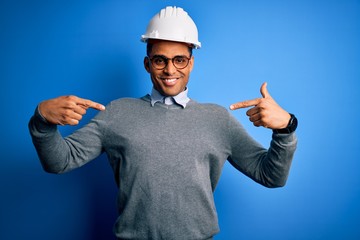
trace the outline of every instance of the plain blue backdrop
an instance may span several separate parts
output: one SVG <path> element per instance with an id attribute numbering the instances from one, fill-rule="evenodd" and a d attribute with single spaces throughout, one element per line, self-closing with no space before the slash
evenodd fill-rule
<path id="1" fill-rule="evenodd" d="M 253 182 L 226 164 L 215 195 L 221 230 L 216 239 L 284 240 L 291 239 L 360 239 L 360 210 L 359 137 L 360 23 L 360 0 L 304 0 L 282 1 L 278 0 L 198 1 L 185 0 L 77 1 L 5 0 L 0 3 L 0 36 L 1 124 L 2 134 L 0 170 L 0 239 L 78 239 L 113 239 L 112 226 L 116 218 L 116 188 L 111 169 L 105 156 L 101 156 L 84 167 L 63 175 L 54 175 L 43 172 L 30 139 L 27 123 L 39 101 L 63 95 L 72 94 L 106 104 L 111 100 L 122 97 L 141 97 L 151 90 L 151 82 L 142 64 L 146 46 L 139 40 L 150 18 L 162 8 L 168 5 L 182 6 L 196 22 L 203 47 L 195 52 L 195 65 L 189 84 L 190 96 L 200 102 L 212 102 L 228 107 L 231 103 L 258 97 L 261 82 L 268 81 L 268 90 L 278 103 L 298 116 L 300 125 L 297 132 L 299 143 L 287 184 L 283 189 L 267 189 Z M 259 142 L 268 147 L 271 136 L 270 130 L 254 127 L 248 120 L 243 109 L 233 113 Z M 65 135 L 73 131 L 77 127 L 61 127 L 60 131 Z M 94 109 L 87 114 L 80 126 L 97 113 Z"/>

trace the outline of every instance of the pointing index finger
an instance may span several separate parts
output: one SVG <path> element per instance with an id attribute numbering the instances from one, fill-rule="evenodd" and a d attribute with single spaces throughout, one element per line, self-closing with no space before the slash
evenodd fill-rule
<path id="1" fill-rule="evenodd" d="M 86 99 L 79 99 L 78 105 L 81 105 L 85 107 L 86 109 L 91 108 L 102 111 L 103 110 L 105 110 L 105 106 L 99 103 Z"/>
<path id="2" fill-rule="evenodd" d="M 248 100 L 240 102 L 230 105 L 230 109 L 233 110 L 239 109 L 241 108 L 245 108 L 257 105 L 258 103 L 259 105 L 260 99 L 261 98 L 255 98 L 257 99 Z"/>

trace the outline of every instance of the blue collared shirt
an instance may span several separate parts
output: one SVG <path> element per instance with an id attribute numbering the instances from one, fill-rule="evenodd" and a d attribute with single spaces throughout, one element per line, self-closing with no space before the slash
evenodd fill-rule
<path id="1" fill-rule="evenodd" d="M 185 108 L 187 104 L 190 100 L 187 95 L 188 93 L 188 88 L 187 88 L 182 92 L 175 96 L 167 96 L 169 97 L 164 96 L 158 92 L 155 88 L 153 88 L 150 96 L 151 98 L 151 105 L 153 106 L 158 102 L 164 103 L 164 104 L 168 105 L 177 104 Z"/>

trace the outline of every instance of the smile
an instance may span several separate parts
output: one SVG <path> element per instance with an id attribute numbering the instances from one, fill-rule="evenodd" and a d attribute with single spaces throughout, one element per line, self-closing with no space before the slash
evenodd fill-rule
<path id="1" fill-rule="evenodd" d="M 165 84 L 166 85 L 171 86 L 175 84 L 179 78 L 160 78 Z"/>

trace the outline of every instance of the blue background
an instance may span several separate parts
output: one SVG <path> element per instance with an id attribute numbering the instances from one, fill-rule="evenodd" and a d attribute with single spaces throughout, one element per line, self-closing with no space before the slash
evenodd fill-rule
<path id="1" fill-rule="evenodd" d="M 279 189 L 267 189 L 253 182 L 226 164 L 215 195 L 219 216 L 221 231 L 217 239 L 360 239 L 360 217 L 359 132 L 360 28 L 360 0 L 328 0 L 324 1 L 296 0 L 199 1 L 181 0 L 176 1 L 144 0 L 122 1 L 43 1 L 39 0 L 29 1 L 9 0 L 0 2 L 0 38 L 1 122 L 2 136 L 0 169 L 0 239 L 113 239 L 112 226 L 116 218 L 116 189 L 111 170 L 105 157 L 101 156 L 84 167 L 63 175 L 54 175 L 43 172 L 30 139 L 27 123 L 39 101 L 63 95 L 72 94 L 106 104 L 113 99 L 123 97 L 139 97 L 149 92 L 151 85 L 148 75 L 143 68 L 142 61 L 145 54 L 145 45 L 139 41 L 150 18 L 166 5 L 181 6 L 191 15 L 198 27 L 202 49 L 194 51 L 195 65 L 189 85 L 191 97 L 201 102 L 214 102 L 226 107 L 235 102 L 258 97 L 261 83 L 267 80 L 269 93 L 287 110 L 296 114 L 300 123 L 298 130 L 299 143 L 287 185 Z M 252 127 L 245 114 L 245 109 L 233 113 L 259 142 L 267 146 L 271 137 L 270 130 Z M 77 127 L 62 127 L 61 131 L 65 136 Z M 97 113 L 94 109 L 87 114 L 81 125 Z"/>

